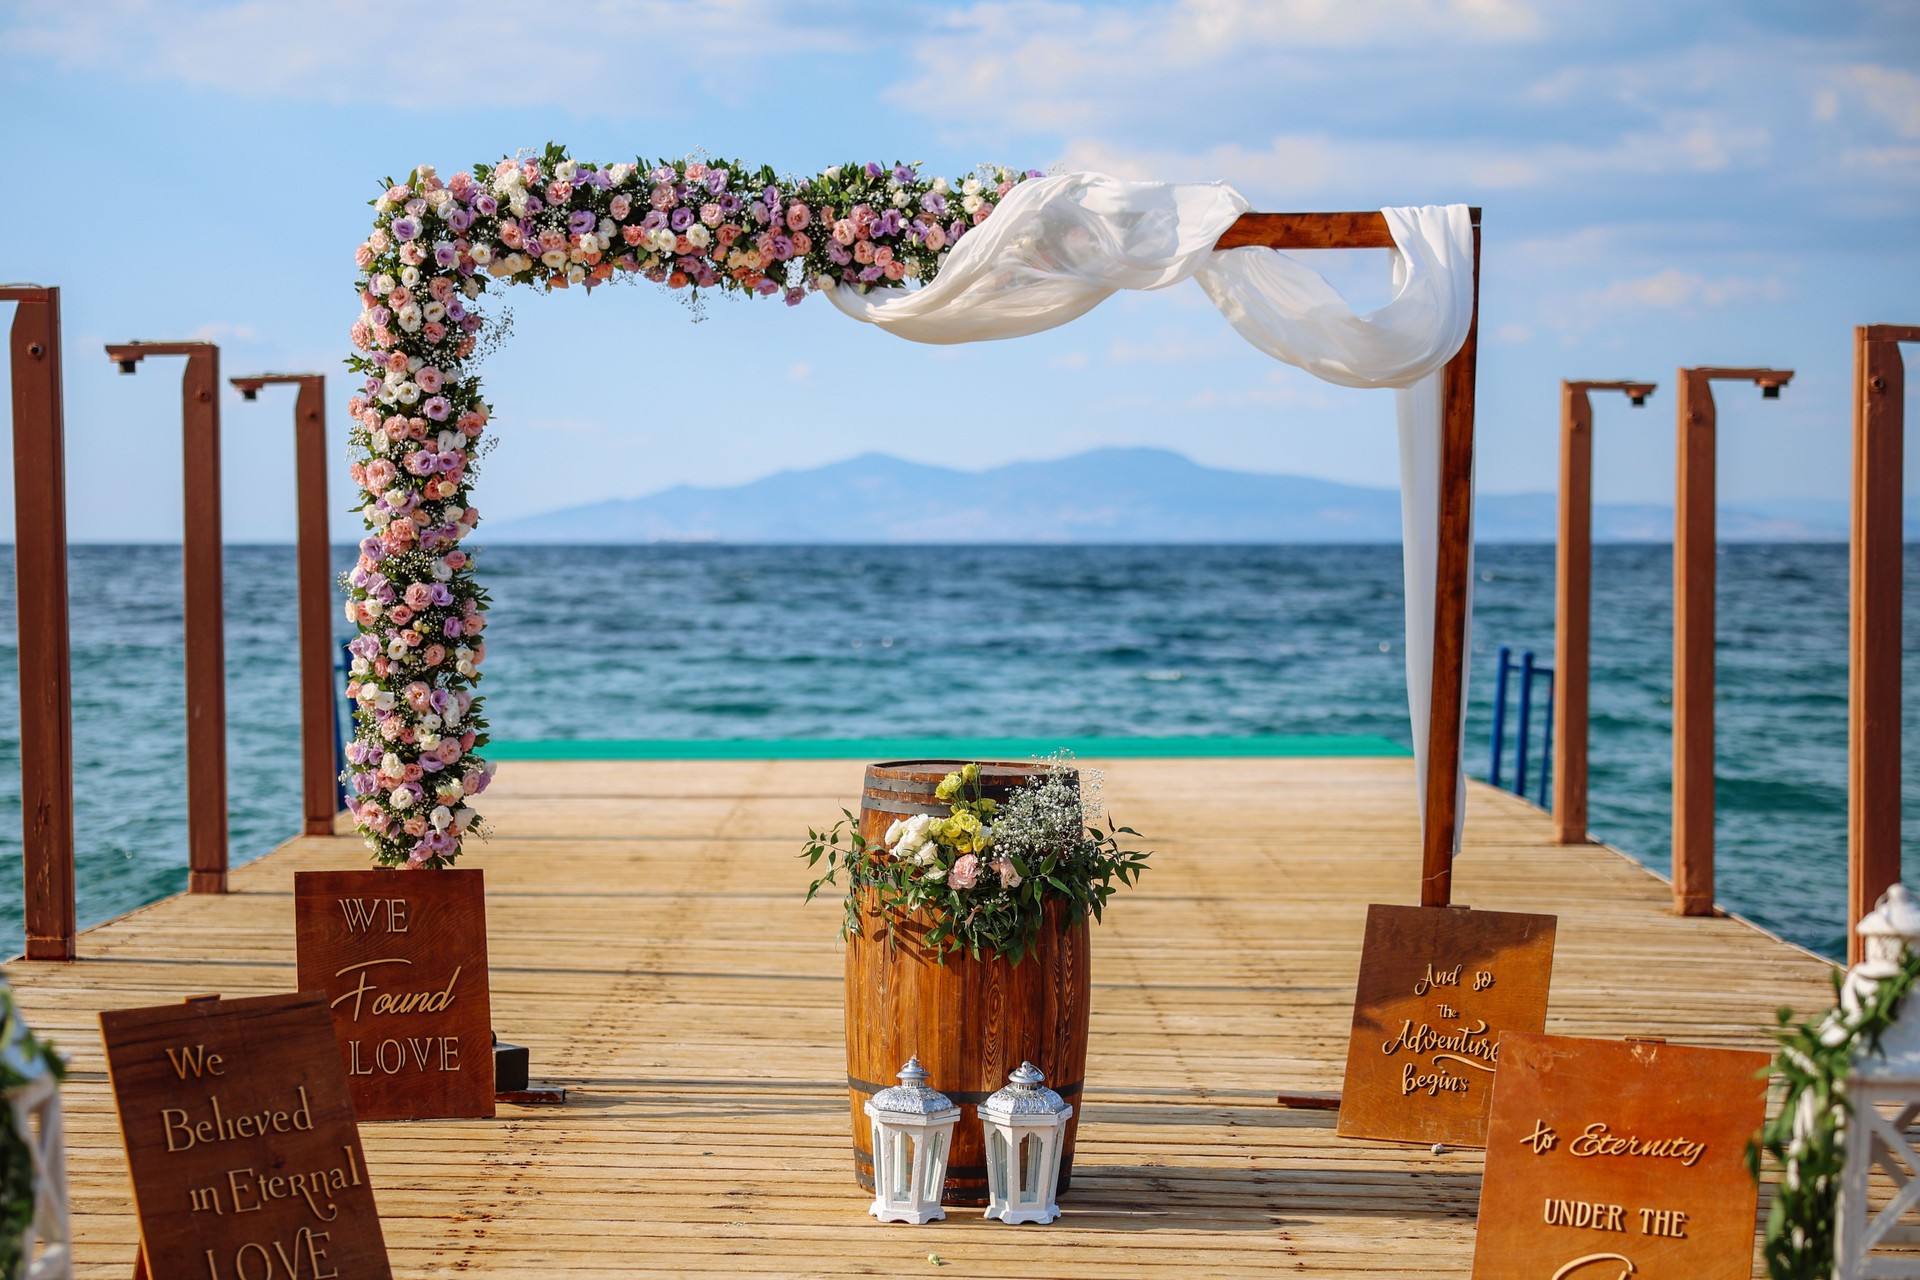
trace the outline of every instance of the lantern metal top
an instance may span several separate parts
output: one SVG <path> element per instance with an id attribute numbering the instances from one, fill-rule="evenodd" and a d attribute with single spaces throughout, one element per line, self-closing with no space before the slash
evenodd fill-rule
<path id="1" fill-rule="evenodd" d="M 1054 1116 L 1070 1113 L 1071 1108 L 1058 1093 L 1045 1086 L 1045 1076 L 1033 1064 L 1024 1061 L 1009 1077 L 1009 1084 L 991 1095 L 980 1109 L 1000 1117 L 1023 1116 Z"/>
<path id="2" fill-rule="evenodd" d="M 918 1061 L 917 1055 L 911 1057 L 898 1074 L 901 1084 L 883 1089 L 876 1093 L 869 1105 L 874 1111 L 913 1116 L 934 1116 L 958 1110 L 945 1095 L 927 1086 L 928 1074 Z"/>
<path id="3" fill-rule="evenodd" d="M 1863 937 L 1897 937 L 1905 941 L 1920 942 L 1920 905 L 1902 884 L 1895 883 L 1883 894 L 1875 908 L 1858 923 L 1857 932 Z"/>

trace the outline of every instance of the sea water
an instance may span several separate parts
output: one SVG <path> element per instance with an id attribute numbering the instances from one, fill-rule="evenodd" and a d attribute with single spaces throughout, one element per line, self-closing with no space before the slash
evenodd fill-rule
<path id="1" fill-rule="evenodd" d="M 479 565 L 495 600 L 484 693 L 495 736 L 509 740 L 864 737 L 1370 734 L 1408 742 L 1398 547 L 501 547 L 484 550 Z M 1721 903 L 1808 947 L 1835 956 L 1844 948 L 1847 595 L 1846 547 L 1730 545 L 1719 554 L 1718 890 Z M 185 887 L 183 656 L 179 548 L 82 546 L 71 552 L 79 911 L 84 926 Z M 1603 546 L 1595 550 L 1591 820 L 1593 833 L 1663 871 L 1669 858 L 1672 568 L 1666 547 Z M 228 547 L 226 585 L 231 848 L 236 863 L 261 855 L 296 830 L 300 814 L 294 561 L 291 547 Z M 1484 778 L 1495 653 L 1502 644 L 1552 663 L 1553 553 L 1549 546 L 1486 546 L 1478 551 L 1467 764 Z M 10 550 L 0 555 L 0 886 L 21 883 L 18 703 Z M 1906 687 L 1907 761 L 1920 763 L 1920 677 L 1909 660 Z M 17 953 L 21 936 L 18 892 L 0 887 L 0 944 Z M 1910 854 L 1920 843 L 1920 768 L 1908 765 L 1905 839 Z M 1908 636 L 1920 636 L 1920 556 L 1908 555 Z M 1537 796 L 1544 703 L 1537 702 L 1528 792 Z"/>

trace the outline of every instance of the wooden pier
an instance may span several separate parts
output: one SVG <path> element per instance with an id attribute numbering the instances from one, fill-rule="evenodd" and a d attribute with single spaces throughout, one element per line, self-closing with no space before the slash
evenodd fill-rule
<path id="1" fill-rule="evenodd" d="M 853 1179 L 846 1101 L 837 902 L 804 904 L 800 836 L 857 801 L 861 762 L 534 762 L 505 764 L 484 806 L 496 833 L 467 856 L 487 873 L 496 1030 L 532 1048 L 535 1082 L 569 1089 L 564 1107 L 504 1106 L 498 1120 L 368 1124 L 363 1132 L 396 1275 L 529 1277 L 942 1275 L 1007 1277 L 1468 1276 L 1482 1155 L 1335 1138 L 1333 1111 L 1278 1108 L 1275 1093 L 1338 1090 L 1366 903 L 1418 901 L 1421 857 L 1410 759 L 1123 760 L 1106 764 L 1109 807 L 1152 838 L 1154 868 L 1093 933 L 1093 1018 L 1079 1155 L 1064 1219 L 1050 1228 L 1006 1228 L 966 1209 L 923 1229 L 875 1224 Z M 1830 1002 L 1829 964 L 1736 919 L 1675 917 L 1667 884 L 1603 846 L 1557 844 L 1550 817 L 1512 796 L 1472 783 L 1453 900 L 1477 907 L 1557 913 L 1561 922 L 1548 1031 L 1762 1049 L 1778 1005 L 1809 1011 Z M 133 1264 L 136 1230 L 95 1017 L 101 1009 L 290 990 L 294 982 L 292 872 L 365 864 L 354 837 L 302 837 L 231 875 L 232 894 L 173 897 L 84 934 L 77 963 L 9 966 L 26 1014 L 73 1059 L 67 1099 L 79 1276 L 125 1279 Z"/>

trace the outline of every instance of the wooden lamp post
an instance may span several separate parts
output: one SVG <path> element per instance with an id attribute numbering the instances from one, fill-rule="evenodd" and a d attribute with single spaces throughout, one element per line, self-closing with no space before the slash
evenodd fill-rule
<path id="1" fill-rule="evenodd" d="M 1678 369 L 1677 487 L 1673 557 L 1675 572 L 1672 819 L 1672 877 L 1675 912 L 1682 915 L 1714 915 L 1714 729 L 1716 533 L 1716 411 L 1710 383 L 1717 380 L 1751 382 L 1760 387 L 1764 398 L 1775 400 L 1794 372 L 1767 368 L 1698 367 Z"/>
<path id="2" fill-rule="evenodd" d="M 1594 390 L 1621 391 L 1639 408 L 1656 389 L 1654 383 L 1623 381 L 1562 381 L 1558 548 L 1556 582 L 1556 695 L 1554 702 L 1553 819 L 1557 844 L 1586 844 L 1588 837 L 1588 780 L 1592 526 L 1592 409 L 1588 393 Z"/>
<path id="3" fill-rule="evenodd" d="M 22 822 L 26 959 L 71 961 L 76 954 L 71 678 L 59 289 L 21 283 L 0 286 L 0 301 L 16 303 L 10 339 L 15 498 L 15 558 L 21 721 Z"/>
<path id="4" fill-rule="evenodd" d="M 330 546 L 328 517 L 323 374 L 266 373 L 229 379 L 245 400 L 254 401 L 263 386 L 289 384 L 299 387 L 294 408 L 298 535 L 298 601 L 301 689 L 303 809 L 303 835 L 333 835 L 339 804 L 333 670 Z"/>
<path id="5" fill-rule="evenodd" d="M 189 847 L 189 893 L 227 892 L 228 850 L 225 682 L 224 663 L 218 346 L 205 341 L 166 343 L 139 342 L 106 346 L 106 354 L 128 375 L 148 356 L 184 356 L 187 362 L 183 379 L 184 587 Z"/>
<path id="6" fill-rule="evenodd" d="M 1904 368 L 1899 343 L 1920 341 L 1920 326 L 1869 325 L 1855 329 L 1855 360 L 1851 533 L 1849 800 L 1849 922 L 1859 921 L 1901 876 L 1901 668 L 1903 588 L 1903 424 Z M 1857 964 L 1863 954 L 1858 934 L 1850 931 L 1849 959 Z"/>

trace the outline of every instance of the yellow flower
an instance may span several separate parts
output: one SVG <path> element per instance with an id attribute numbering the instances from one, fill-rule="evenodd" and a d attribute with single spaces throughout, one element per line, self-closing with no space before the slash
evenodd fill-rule
<path id="1" fill-rule="evenodd" d="M 937 787 L 935 794 L 937 798 L 943 801 L 951 801 L 958 793 L 962 785 L 962 778 L 960 773 L 953 773 L 946 776 Z"/>
<path id="2" fill-rule="evenodd" d="M 960 775 L 967 784 L 977 783 L 980 775 L 980 767 L 978 763 L 966 763 L 961 771 Z"/>

